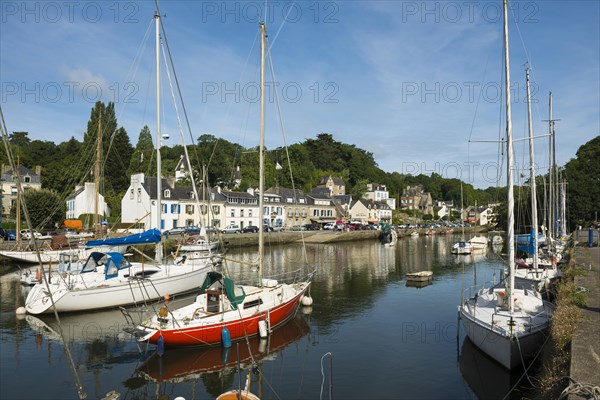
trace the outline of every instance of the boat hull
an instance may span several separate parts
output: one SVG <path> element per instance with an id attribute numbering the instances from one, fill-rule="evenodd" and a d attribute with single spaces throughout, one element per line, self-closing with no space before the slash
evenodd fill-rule
<path id="1" fill-rule="evenodd" d="M 113 251 L 122 253 L 126 251 L 127 246 L 100 246 L 102 247 L 84 248 L 77 248 L 57 250 L 40 249 L 39 253 L 42 264 L 58 264 L 61 255 L 66 254 L 71 254 L 78 257 L 81 260 L 86 260 L 92 252 L 103 251 Z M 33 264 L 38 264 L 39 260 L 36 251 L 0 251 L 0 255 L 10 259 L 15 262 Z"/>
<path id="2" fill-rule="evenodd" d="M 164 345 L 173 347 L 180 346 L 207 346 L 218 345 L 222 343 L 222 328 L 226 327 L 230 335 L 231 341 L 237 341 L 249 337 L 256 336 L 259 332 L 259 321 L 267 319 L 270 323 L 270 328 L 273 329 L 286 322 L 294 316 L 299 306 L 301 299 L 308 290 L 310 283 L 308 283 L 296 295 L 289 300 L 267 310 L 257 312 L 245 317 L 219 323 L 214 323 L 203 326 L 180 327 L 161 329 L 154 329 L 148 328 L 146 335 L 140 338 L 139 341 L 147 341 L 154 344 L 158 343 L 161 336 Z"/>
<path id="3" fill-rule="evenodd" d="M 208 271 L 212 270 L 212 265 L 205 266 L 190 268 L 182 267 L 180 271 L 169 271 L 172 273 L 157 274 L 144 279 L 134 279 L 120 280 L 113 284 L 109 283 L 93 288 L 70 290 L 63 280 L 49 285 L 57 312 L 71 312 L 102 309 L 134 304 L 138 302 L 159 300 L 166 295 L 172 295 L 190 292 L 196 289 L 204 279 Z M 25 307 L 29 314 L 40 314 L 53 312 L 52 301 L 47 291 L 45 283 L 34 285 L 26 300 Z M 181 266 L 170 266 L 171 270 Z"/>

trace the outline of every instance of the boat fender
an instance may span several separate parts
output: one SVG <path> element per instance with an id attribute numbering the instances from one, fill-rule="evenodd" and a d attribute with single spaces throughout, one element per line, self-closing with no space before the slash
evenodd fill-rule
<path id="1" fill-rule="evenodd" d="M 259 320 L 258 324 L 259 330 L 259 336 L 262 338 L 266 338 L 268 334 L 267 324 L 266 320 Z"/>
<path id="2" fill-rule="evenodd" d="M 21 306 L 16 309 L 16 314 L 18 315 L 22 315 L 26 314 L 26 308 Z"/>
<path id="3" fill-rule="evenodd" d="M 42 283 L 41 271 L 39 267 L 36 271 L 36 280 L 40 283 Z"/>
<path id="4" fill-rule="evenodd" d="M 222 343 L 223 347 L 227 348 L 231 347 L 231 340 L 230 333 L 226 326 L 223 326 L 221 334 L 222 334 Z"/>
<path id="5" fill-rule="evenodd" d="M 231 347 L 227 347 L 222 349 L 221 357 L 221 361 L 224 366 L 229 362 L 230 354 Z"/>
<path id="6" fill-rule="evenodd" d="M 163 356 L 164 352 L 164 339 L 162 335 L 163 334 L 160 334 L 157 343 L 157 354 L 161 357 Z"/>
<path id="7" fill-rule="evenodd" d="M 302 299 L 302 305 L 305 306 L 312 306 L 313 302 L 313 300 L 311 296 L 305 295 Z"/>

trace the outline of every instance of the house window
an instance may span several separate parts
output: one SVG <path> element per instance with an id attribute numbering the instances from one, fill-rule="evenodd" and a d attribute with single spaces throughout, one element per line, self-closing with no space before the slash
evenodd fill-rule
<path id="1" fill-rule="evenodd" d="M 190 199 L 195 199 L 195 193 L 194 192 L 190 192 Z"/>
<path id="2" fill-rule="evenodd" d="M 133 200 L 134 198 L 134 189 L 131 189 L 130 192 L 130 200 Z"/>
<path id="3" fill-rule="evenodd" d="M 178 223 L 177 219 L 174 219 L 173 222 L 173 228 L 177 228 L 178 226 L 177 222 Z"/>
<path id="4" fill-rule="evenodd" d="M 231 209 L 231 217 L 235 217 L 235 209 Z"/>
<path id="5" fill-rule="evenodd" d="M 164 190 L 164 196 L 165 198 L 169 198 L 171 197 L 170 190 L 166 189 L 168 190 Z"/>
<path id="6" fill-rule="evenodd" d="M 138 203 L 141 202 L 141 190 L 139 187 L 137 190 L 137 201 Z"/>
<path id="7" fill-rule="evenodd" d="M 219 215 L 220 213 L 220 207 L 218 206 L 212 206 L 212 210 L 215 215 Z"/>
<path id="8" fill-rule="evenodd" d="M 252 210 L 250 210 L 252 209 L 248 210 L 248 217 L 252 217 Z"/>
<path id="9" fill-rule="evenodd" d="M 191 215 L 192 214 L 194 213 L 194 205 L 186 205 L 186 213 Z"/>
<path id="10" fill-rule="evenodd" d="M 313 216 L 318 216 L 319 212 L 320 211 L 316 209 L 314 210 L 313 211 Z"/>
<path id="11" fill-rule="evenodd" d="M 240 217 L 244 217 L 244 209 L 240 209 Z"/>
<path id="12" fill-rule="evenodd" d="M 171 204 L 171 208 L 170 206 L 171 212 L 173 214 L 177 214 L 178 212 L 178 205 L 176 204 Z"/>
<path id="13" fill-rule="evenodd" d="M 24 183 L 30 183 L 31 181 L 31 177 L 29 176 L 25 176 L 24 179 Z"/>
<path id="14" fill-rule="evenodd" d="M 206 205 L 202 205 L 200 206 L 201 212 L 204 215 L 206 215 L 208 211 L 208 206 Z"/>

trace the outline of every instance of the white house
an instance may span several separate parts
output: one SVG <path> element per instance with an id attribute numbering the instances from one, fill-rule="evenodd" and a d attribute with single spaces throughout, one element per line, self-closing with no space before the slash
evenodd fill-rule
<path id="1" fill-rule="evenodd" d="M 221 220 L 224 227 L 232 224 L 239 225 L 241 229 L 248 226 L 258 226 L 259 220 L 258 197 L 251 193 L 245 192 L 229 191 L 221 190 L 220 195 L 224 197 L 223 211 Z"/>
<path id="2" fill-rule="evenodd" d="M 396 210 L 396 199 L 390 197 L 386 185 L 379 184 L 375 183 L 368 183 L 367 186 L 367 192 L 363 196 L 364 198 L 369 199 L 376 202 L 384 202 L 389 206 L 391 210 Z"/>
<path id="3" fill-rule="evenodd" d="M 9 214 L 11 209 L 16 202 L 17 198 L 17 176 L 9 164 L 2 164 L 2 175 L 0 179 L 0 189 L 2 193 L 1 197 L 2 209 L 2 215 Z M 22 186 L 25 191 L 30 190 L 37 190 L 41 189 L 41 166 L 35 166 L 35 172 L 21 165 L 19 168 L 19 174 Z"/>
<path id="4" fill-rule="evenodd" d="M 96 198 L 96 192 L 95 183 L 91 182 L 87 182 L 82 186 L 76 186 L 74 193 L 68 196 L 66 200 L 66 219 L 76 219 L 83 214 L 93 214 L 97 211 L 95 210 Z M 98 207 L 97 214 L 106 217 L 110 216 L 110 210 L 104 199 L 102 194 L 98 193 Z"/>

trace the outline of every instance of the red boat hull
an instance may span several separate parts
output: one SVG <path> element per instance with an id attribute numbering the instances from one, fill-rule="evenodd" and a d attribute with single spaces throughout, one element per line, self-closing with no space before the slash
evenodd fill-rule
<path id="1" fill-rule="evenodd" d="M 238 320 L 205 326 L 185 327 L 171 329 L 157 330 L 148 340 L 150 343 L 157 344 L 160 336 L 162 335 L 164 345 L 169 347 L 182 346 L 209 346 L 221 344 L 222 340 L 222 329 L 225 325 L 230 332 L 231 341 L 241 340 L 247 336 L 250 337 L 257 335 L 259 331 L 259 320 L 270 320 L 270 327 L 273 329 L 291 319 L 295 314 L 299 306 L 300 300 L 308 288 L 307 288 L 289 301 L 270 310 L 268 318 L 266 311 Z"/>

